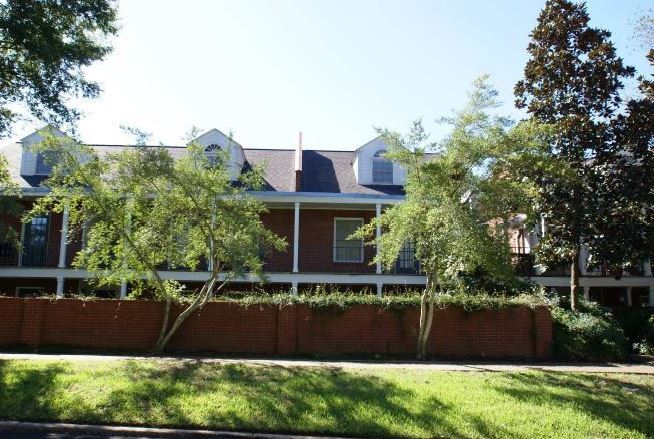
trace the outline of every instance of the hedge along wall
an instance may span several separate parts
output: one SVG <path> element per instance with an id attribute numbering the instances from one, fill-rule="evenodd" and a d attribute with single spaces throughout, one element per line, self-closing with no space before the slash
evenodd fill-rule
<path id="1" fill-rule="evenodd" d="M 365 354 L 408 355 L 415 353 L 419 311 L 415 309 L 387 309 L 373 305 L 354 305 L 348 308 L 312 308 L 306 305 L 293 305 L 281 307 L 252 305 L 248 307 L 235 303 L 213 302 L 188 319 L 171 341 L 169 350 L 264 355 L 311 355 Z M 163 303 L 147 301 L 0 298 L 0 346 L 25 346 L 33 348 L 52 346 L 139 351 L 149 351 L 158 335 L 162 319 Z M 548 358 L 552 339 L 552 323 L 549 310 L 545 307 L 524 307 L 468 312 L 452 307 L 436 310 L 429 345 L 429 353 L 446 358 Z"/>

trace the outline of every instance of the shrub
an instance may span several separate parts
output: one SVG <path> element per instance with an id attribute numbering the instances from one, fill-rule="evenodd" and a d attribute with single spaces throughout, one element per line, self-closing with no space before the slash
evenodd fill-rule
<path id="1" fill-rule="evenodd" d="M 654 355 L 654 313 L 651 309 L 627 308 L 615 312 L 616 318 L 622 327 L 629 342 L 632 352 L 636 354 L 649 355 Z"/>
<path id="2" fill-rule="evenodd" d="M 563 308 L 556 303 L 551 306 L 554 329 L 553 350 L 554 357 L 558 359 L 581 361 L 616 361 L 626 359 L 628 352 L 628 340 L 618 322 L 609 311 L 594 303 L 581 301 L 577 312 Z"/>
<path id="3" fill-rule="evenodd" d="M 222 301 L 232 301 L 247 305 L 263 305 L 286 306 L 294 304 L 303 304 L 315 308 L 335 307 L 346 308 L 350 306 L 362 304 L 377 305 L 386 308 L 416 308 L 420 306 L 420 294 L 416 293 L 400 294 L 396 295 L 390 294 L 380 298 L 371 294 L 358 294 L 334 292 L 330 293 L 311 293 L 294 296 L 288 293 L 268 294 L 255 294 L 249 293 L 233 297 L 223 296 L 215 299 Z M 492 309 L 501 309 L 520 306 L 534 307 L 547 304 L 542 296 L 529 293 L 515 296 L 508 296 L 481 292 L 474 294 L 466 294 L 455 292 L 443 292 L 436 296 L 436 307 L 456 306 L 470 312 Z"/>
<path id="4" fill-rule="evenodd" d="M 632 347 L 636 353 L 643 355 L 647 355 L 654 356 L 654 313 L 646 320 L 639 335 Z"/>

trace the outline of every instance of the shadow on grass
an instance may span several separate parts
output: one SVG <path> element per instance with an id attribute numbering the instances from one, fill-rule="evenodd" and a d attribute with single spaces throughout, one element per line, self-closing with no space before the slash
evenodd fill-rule
<path id="1" fill-rule="evenodd" d="M 457 427 L 448 421 L 449 407 L 434 398 L 421 397 L 419 405 L 410 403 L 417 397 L 414 392 L 377 376 L 353 373 L 338 369 L 206 364 L 201 361 L 179 361 L 146 363 L 135 361 L 118 362 L 112 365 L 94 364 L 89 373 L 71 381 L 70 377 L 78 373 L 76 364 L 55 362 L 38 363 L 22 362 L 18 368 L 9 361 L 0 361 L 0 412 L 5 419 L 67 421 L 82 423 L 115 424 L 286 432 L 376 437 L 433 437 L 436 431 L 438 436 L 461 437 Z M 84 396 L 73 400 L 65 393 L 71 391 L 95 394 L 86 401 Z M 102 382 L 98 377 L 110 376 L 108 388 L 97 390 Z"/>
<path id="2" fill-rule="evenodd" d="M 461 436 L 456 427 L 447 421 L 450 408 L 434 398 L 423 398 L 420 404 L 413 405 L 409 402 L 417 397 L 413 392 L 376 376 L 352 373 L 337 369 L 289 367 L 271 365 L 251 366 L 229 364 L 218 367 L 198 361 L 186 361 L 163 367 L 144 369 L 136 362 L 126 362 L 124 371 L 138 384 L 125 391 L 111 393 L 106 403 L 120 411 L 143 409 L 161 414 L 163 419 L 173 425 L 197 426 L 243 430 L 352 435 L 373 437 L 430 436 L 432 431 L 445 432 L 447 437 Z M 200 411 L 188 410 L 188 398 L 202 398 L 203 405 Z M 413 426 L 413 434 L 402 429 L 409 424 Z"/>
<path id="3" fill-rule="evenodd" d="M 44 367 L 23 368 L 17 370 L 11 367 L 12 361 L 0 360 L 0 419 L 13 419 L 48 420 L 57 419 L 60 409 L 51 403 L 58 398 L 63 390 L 58 382 L 60 378 L 70 372 L 70 365 L 66 363 L 51 363 Z M 85 406 L 85 402 L 80 400 L 77 404 L 78 409 L 91 408 Z"/>
<path id="4" fill-rule="evenodd" d="M 199 360 L 168 361 L 123 361 L 108 363 L 88 363 L 0 361 L 0 419 L 66 421 L 82 423 L 115 424 L 266 431 L 376 437 L 524 437 L 531 429 L 521 430 L 502 422 L 509 417 L 523 418 L 519 406 L 546 416 L 549 410 L 557 407 L 558 416 L 567 416 L 565 409 L 578 411 L 648 437 L 654 437 L 653 387 L 604 376 L 579 374 L 533 373 L 455 375 L 439 374 L 438 380 L 426 375 L 404 381 L 393 376 L 347 371 L 336 368 L 313 368 L 206 363 Z M 479 398 L 478 404 L 444 403 L 435 387 L 449 379 L 461 381 L 461 387 L 440 392 L 442 398 L 448 392 L 466 392 L 467 386 L 474 386 L 468 398 Z M 497 392 L 515 402 L 515 412 L 503 412 L 493 415 L 492 401 L 497 399 Z M 602 434 L 602 430 L 594 430 L 589 426 L 588 434 Z"/>
<path id="5" fill-rule="evenodd" d="M 495 386 L 495 390 L 523 402 L 570 407 L 616 425 L 642 434 L 647 437 L 654 437 L 654 390 L 650 387 L 622 381 L 618 379 L 594 374 L 572 374 L 550 373 L 526 374 L 511 374 L 511 384 Z"/>

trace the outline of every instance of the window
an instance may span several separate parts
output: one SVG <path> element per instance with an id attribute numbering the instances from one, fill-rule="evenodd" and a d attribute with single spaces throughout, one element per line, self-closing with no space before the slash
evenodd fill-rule
<path id="1" fill-rule="evenodd" d="M 47 249 L 49 217 L 46 215 L 34 217 L 29 223 L 24 224 L 23 245 L 23 251 L 21 261 L 21 265 L 26 266 L 45 266 L 47 253 Z"/>
<path id="2" fill-rule="evenodd" d="M 393 184 L 393 163 L 389 160 L 384 157 L 387 151 L 385 150 L 379 150 L 373 155 L 372 162 L 372 182 L 375 184 Z"/>
<path id="3" fill-rule="evenodd" d="M 334 227 L 334 262 L 353 262 L 358 263 L 363 262 L 363 239 L 347 239 L 351 235 L 363 225 L 363 219 L 359 218 L 335 218 Z"/>
<path id="4" fill-rule="evenodd" d="M 205 153 L 209 162 L 211 166 L 213 166 L 217 165 L 218 159 L 217 161 L 218 154 L 221 149 L 219 145 L 215 144 L 209 144 L 205 149 Z"/>
<path id="5" fill-rule="evenodd" d="M 410 240 L 405 242 L 398 256 L 398 270 L 408 270 L 410 271 L 415 269 L 416 262 L 415 257 L 415 250 L 414 241 Z"/>
<path id="6" fill-rule="evenodd" d="M 36 154 L 36 164 L 35 175 L 51 175 L 53 166 L 52 165 L 53 161 L 43 153 L 40 152 Z"/>

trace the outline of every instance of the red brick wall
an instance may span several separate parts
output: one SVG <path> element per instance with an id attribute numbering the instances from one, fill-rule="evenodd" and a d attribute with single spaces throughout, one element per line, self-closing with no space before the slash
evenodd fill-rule
<path id="1" fill-rule="evenodd" d="M 418 310 L 387 310 L 375 306 L 359 305 L 346 309 L 313 309 L 306 306 L 273 307 L 253 306 L 246 308 L 236 304 L 214 302 L 191 317 L 171 340 L 170 349 L 193 352 L 207 351 L 223 353 L 271 355 L 310 355 L 366 354 L 411 355 L 415 352 L 418 317 Z M 0 346 L 23 345 L 32 347 L 47 346 L 63 346 L 140 351 L 148 350 L 156 340 L 162 320 L 162 303 L 150 301 L 93 300 L 63 299 L 59 300 L 0 298 Z M 469 313 L 453 308 L 436 310 L 428 351 L 437 356 L 447 358 L 483 357 L 490 358 L 514 357 L 543 359 L 548 357 L 552 338 L 552 325 L 549 309 L 543 307 L 535 309 L 523 308 Z"/>
<path id="2" fill-rule="evenodd" d="M 270 209 L 268 213 L 262 215 L 261 219 L 266 228 L 280 236 L 286 238 L 287 246 L 286 251 L 282 252 L 273 251 L 265 257 L 265 270 L 272 272 L 291 272 L 293 264 L 294 217 L 294 211 L 291 209 Z"/>
<path id="3" fill-rule="evenodd" d="M 364 246 L 364 261 L 360 263 L 334 263 L 333 258 L 334 234 L 334 218 L 338 217 L 349 218 L 363 218 L 366 224 L 376 215 L 374 211 L 311 209 L 300 209 L 299 267 L 300 272 L 327 272 L 374 273 L 376 268 L 369 264 L 374 256 L 374 248 L 370 246 Z"/>
<path id="4" fill-rule="evenodd" d="M 58 213 L 51 213 L 49 221 L 48 242 L 46 262 L 46 266 L 57 267 L 59 262 L 59 256 L 62 222 L 62 214 Z"/>

